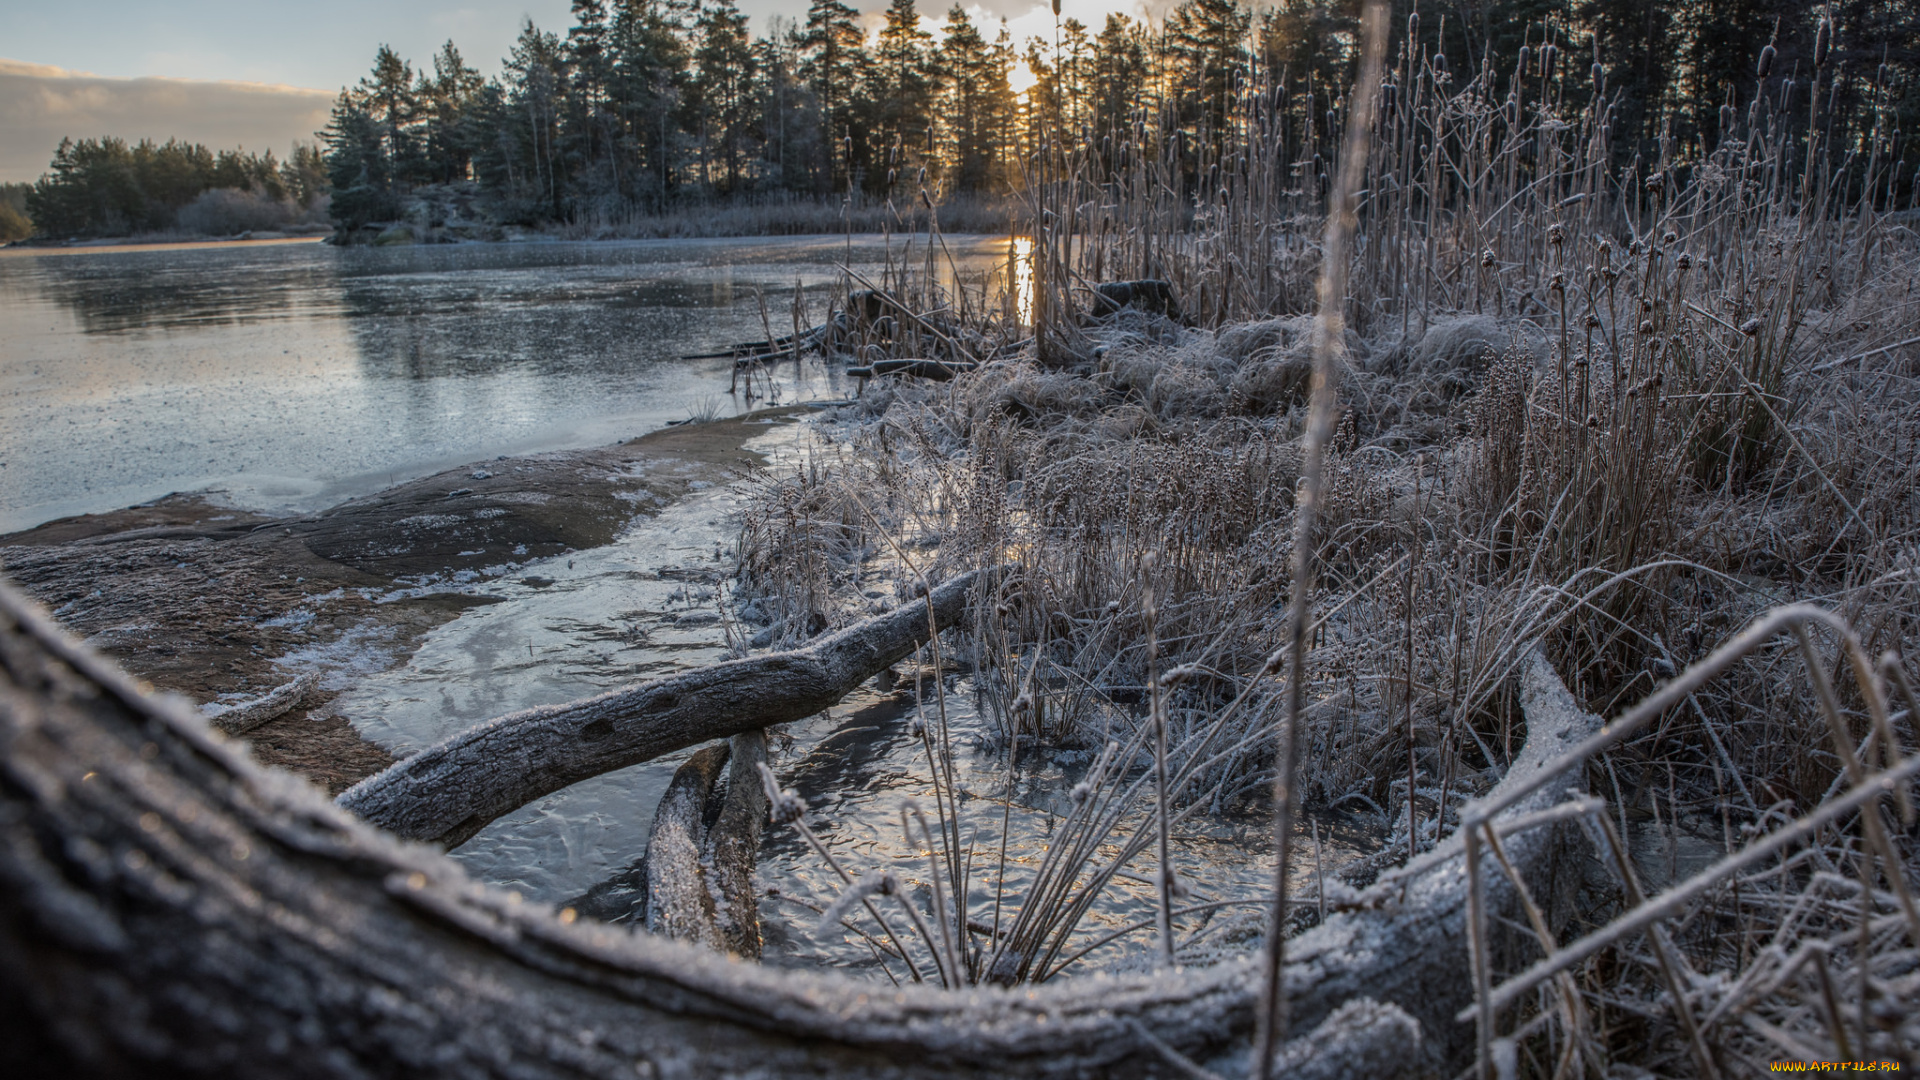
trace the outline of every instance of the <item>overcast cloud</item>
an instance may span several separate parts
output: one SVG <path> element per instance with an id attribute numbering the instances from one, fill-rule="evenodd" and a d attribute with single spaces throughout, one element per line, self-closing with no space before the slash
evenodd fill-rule
<path id="1" fill-rule="evenodd" d="M 268 84 L 156 78 L 116 79 L 0 58 L 0 181 L 31 181 L 45 172 L 62 137 L 177 138 L 221 149 L 241 147 L 254 153 L 270 150 L 284 159 L 294 140 L 314 141 L 315 132 L 326 125 L 334 92 Z"/>

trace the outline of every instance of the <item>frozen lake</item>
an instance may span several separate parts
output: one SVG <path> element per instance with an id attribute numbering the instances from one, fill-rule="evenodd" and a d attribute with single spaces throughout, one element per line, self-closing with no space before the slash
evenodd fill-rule
<path id="1" fill-rule="evenodd" d="M 766 337 L 763 309 L 775 335 L 791 331 L 796 290 L 812 319 L 821 319 L 844 264 L 876 280 L 887 253 L 878 237 L 552 242 L 343 249 L 313 242 L 0 251 L 0 532 L 25 528 L 56 517 L 120 508 L 177 491 L 215 491 L 232 504 L 272 512 L 307 512 L 410 478 L 485 457 L 611 443 L 712 408 L 728 414 L 747 405 L 728 397 L 728 361 L 681 362 L 679 356 Z M 1005 254 L 1006 239 L 948 239 L 963 275 L 982 274 Z M 810 378 L 783 386 L 783 401 L 845 394 L 834 374 L 813 364 Z"/>

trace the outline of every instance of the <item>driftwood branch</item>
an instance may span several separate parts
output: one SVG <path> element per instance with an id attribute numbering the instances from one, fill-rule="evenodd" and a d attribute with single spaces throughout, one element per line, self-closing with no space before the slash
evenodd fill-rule
<path id="1" fill-rule="evenodd" d="M 894 358 L 878 360 L 867 366 L 846 368 L 846 374 L 850 377 L 863 379 L 897 375 L 901 376 L 922 378 L 937 381 L 949 381 L 957 375 L 976 371 L 979 364 L 967 362 L 949 362 L 924 358 Z"/>
<path id="2" fill-rule="evenodd" d="M 306 673 L 260 697 L 216 712 L 206 713 L 212 725 L 230 735 L 246 733 L 299 707 L 318 684 L 318 675 Z"/>
<path id="3" fill-rule="evenodd" d="M 969 590 L 993 570 L 965 573 L 935 588 L 930 595 L 833 634 L 805 648 L 722 663 L 583 700 L 514 713 L 465 730 L 365 780 L 340 796 L 340 806 L 402 837 L 458 846 L 500 815 L 580 781 L 708 741 L 803 718 L 832 706 L 865 680 L 906 657 L 928 639 L 930 627 L 950 627 L 965 611 Z"/>
<path id="4" fill-rule="evenodd" d="M 1076 979 L 1017 991 L 882 987 L 834 974 L 771 970 L 662 938 L 583 921 L 470 881 L 455 861 L 428 847 L 400 842 L 329 803 L 311 786 L 259 767 L 179 703 L 150 697 L 109 662 L 73 642 L 13 591 L 0 587 L 0 1064 L 11 1077 L 181 1075 L 499 1077 L 732 1076 L 965 1077 L 1169 1074 L 1167 1050 L 1225 1074 L 1246 1060 L 1257 968 L 1248 961 L 1177 973 Z M 1452 840 L 1365 896 L 1370 906 L 1336 914 L 1295 942 L 1285 982 L 1296 1027 L 1323 1046 L 1403 1046 L 1399 1071 L 1455 1071 L 1470 1051 L 1473 1030 L 1450 1016 L 1466 1001 L 1463 866 Z M 1503 784 L 1523 783 L 1594 724 L 1573 706 L 1542 660 L 1525 673 L 1528 743 Z M 1571 851 L 1563 825 L 1511 835 L 1507 854 L 1536 897 L 1552 898 Z M 1530 936 L 1503 928 L 1519 914 L 1512 893 L 1495 888 L 1488 897 L 1496 952 L 1519 958 Z M 1557 802 L 1557 780 L 1510 809 L 1516 818 Z"/>

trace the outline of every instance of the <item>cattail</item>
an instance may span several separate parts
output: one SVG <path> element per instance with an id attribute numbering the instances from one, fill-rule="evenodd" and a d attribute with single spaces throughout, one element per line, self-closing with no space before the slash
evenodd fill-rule
<path id="1" fill-rule="evenodd" d="M 1591 65 L 1591 77 L 1596 95 L 1604 91 L 1604 70 L 1600 62 L 1596 61 Z"/>
<path id="2" fill-rule="evenodd" d="M 1527 74 L 1532 57 L 1532 50 L 1524 44 L 1519 50 L 1516 68 L 1516 75 L 1523 78 Z"/>
<path id="3" fill-rule="evenodd" d="M 1814 55 L 1815 66 L 1823 66 L 1831 50 L 1833 27 L 1830 19 L 1823 16 L 1817 28 Z"/>
<path id="4" fill-rule="evenodd" d="M 1731 131 L 1736 121 L 1736 111 L 1731 104 L 1724 104 L 1720 110 L 1720 129 L 1723 137 Z"/>
<path id="5" fill-rule="evenodd" d="M 1763 325 L 1762 320 L 1756 317 L 1747 320 L 1739 328 L 1741 333 L 1749 337 L 1757 336 Z"/>
<path id="6" fill-rule="evenodd" d="M 1566 231 L 1562 223 L 1556 222 L 1549 225 L 1547 232 L 1547 238 L 1550 244 L 1557 246 L 1564 244 Z"/>
<path id="7" fill-rule="evenodd" d="M 1448 62 L 1443 52 L 1436 52 L 1431 59 L 1430 64 L 1433 70 L 1439 73 L 1444 74 L 1448 72 Z"/>
<path id="8" fill-rule="evenodd" d="M 1552 80 L 1555 72 L 1558 50 L 1556 45 L 1548 44 L 1541 49 L 1541 73 L 1544 79 Z"/>
<path id="9" fill-rule="evenodd" d="M 1757 67 L 1758 78 L 1765 79 L 1770 76 L 1777 53 L 1775 48 L 1771 43 L 1761 50 Z"/>

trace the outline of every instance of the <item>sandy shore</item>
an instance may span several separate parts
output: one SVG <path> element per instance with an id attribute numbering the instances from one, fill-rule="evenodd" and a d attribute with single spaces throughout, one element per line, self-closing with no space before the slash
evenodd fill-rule
<path id="1" fill-rule="evenodd" d="M 119 511 L 57 520 L 0 538 L 0 572 L 50 609 L 61 623 L 156 687 L 205 704 L 257 698 L 308 670 L 322 674 L 321 685 L 298 708 L 246 734 L 257 759 L 301 773 L 335 794 L 393 760 L 327 708 L 343 678 L 405 660 L 426 633 L 471 607 L 496 601 L 464 587 L 519 572 L 530 561 L 609 543 L 636 516 L 653 513 L 703 483 L 720 483 L 763 462 L 741 445 L 767 428 L 745 417 L 672 427 L 614 446 L 480 462 L 445 471 L 304 517 L 276 518 L 220 506 L 198 495 L 179 494 Z"/>

